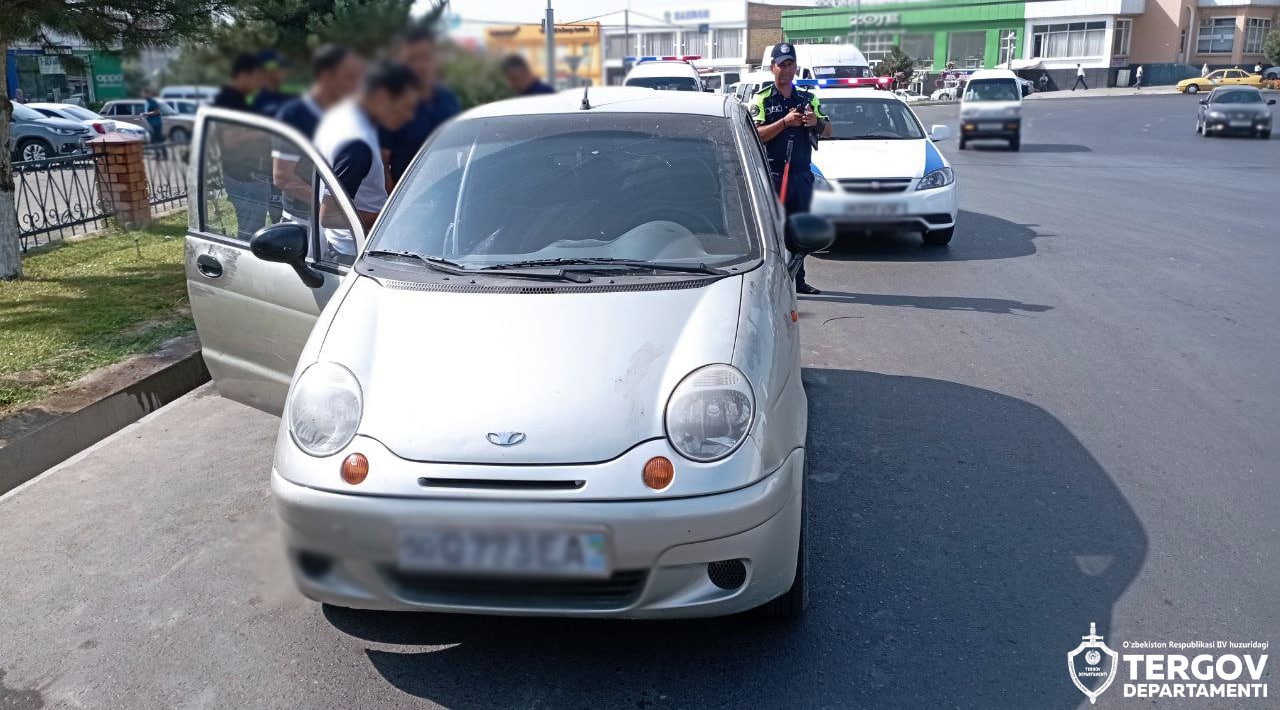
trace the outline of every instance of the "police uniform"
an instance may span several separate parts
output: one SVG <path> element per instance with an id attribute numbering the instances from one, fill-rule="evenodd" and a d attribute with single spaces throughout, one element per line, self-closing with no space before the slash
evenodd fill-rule
<path id="1" fill-rule="evenodd" d="M 787 173 L 787 192 L 783 199 L 783 205 L 787 216 L 809 212 L 813 193 L 814 179 L 811 167 L 812 133 L 822 130 L 822 121 L 830 120 L 822 113 L 817 96 L 792 85 L 791 96 L 786 97 L 772 81 L 755 94 L 749 106 L 749 113 L 758 126 L 768 125 L 783 119 L 793 108 L 803 114 L 807 107 L 819 118 L 819 125 L 815 128 L 800 126 L 787 128 L 764 144 L 769 159 L 771 176 L 775 190 L 781 191 L 783 174 L 787 163 L 788 143 L 791 151 L 790 169 Z M 794 48 L 790 44 L 784 43 L 774 46 L 771 62 L 775 64 L 787 59 L 795 60 Z M 805 270 L 802 262 L 796 277 L 797 285 L 805 285 Z"/>

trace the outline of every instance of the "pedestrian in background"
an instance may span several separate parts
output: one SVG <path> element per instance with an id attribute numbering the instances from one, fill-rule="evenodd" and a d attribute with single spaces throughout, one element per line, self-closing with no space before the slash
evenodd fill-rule
<path id="1" fill-rule="evenodd" d="M 293 96 L 283 92 L 282 88 L 292 64 L 273 49 L 267 49 L 258 54 L 258 58 L 262 68 L 262 86 L 252 97 L 251 106 L 256 112 L 269 117 L 274 117 L 286 101 L 290 100 Z"/>
<path id="2" fill-rule="evenodd" d="M 398 130 L 379 129 L 383 160 L 388 172 L 387 189 L 390 190 L 401 177 L 416 154 L 429 137 L 441 124 L 461 112 L 461 105 L 457 96 L 439 81 L 436 43 L 433 33 L 427 28 L 415 27 L 401 34 L 396 43 L 395 56 L 397 61 L 407 66 L 415 73 L 419 87 L 420 101 L 411 120 Z"/>
<path id="3" fill-rule="evenodd" d="M 264 170 L 264 160 L 270 149 L 269 142 L 260 130 L 228 124 L 215 124 L 213 126 L 213 136 L 220 148 L 222 175 L 227 197 L 235 212 L 237 236 L 246 241 L 265 225 L 271 193 L 270 181 Z M 252 113 L 249 98 L 263 86 L 263 76 L 261 62 L 256 54 L 240 54 L 233 60 L 231 81 L 221 88 L 211 104 L 215 107 Z"/>
<path id="4" fill-rule="evenodd" d="M 1261 74 L 1263 70 L 1262 66 L 1260 63 L 1256 63 L 1254 69 L 1253 73 L 1256 74 Z"/>
<path id="5" fill-rule="evenodd" d="M 555 89 L 541 80 L 533 74 L 525 58 L 517 54 L 511 54 L 504 58 L 501 63 L 502 70 L 513 92 L 518 96 L 526 96 L 555 93 Z"/>
<path id="6" fill-rule="evenodd" d="M 749 111 L 768 156 L 771 176 L 775 189 L 780 191 L 786 216 L 809 212 L 813 193 L 814 178 L 811 165 L 811 149 L 810 132 L 815 131 L 824 138 L 831 135 L 831 121 L 823 114 L 817 96 L 793 86 L 796 69 L 796 55 L 793 45 L 782 43 L 774 46 L 771 55 L 771 70 L 775 80 L 761 89 L 753 98 Z M 795 279 L 796 293 L 816 295 L 822 292 L 807 283 L 802 257 Z M 784 173 L 786 177 L 786 193 L 781 194 Z"/>
<path id="7" fill-rule="evenodd" d="M 1082 65 L 1077 63 L 1076 81 L 1071 90 L 1075 91 L 1077 87 L 1083 86 L 1086 91 L 1089 89 L 1085 80 L 1085 70 L 1083 70 Z"/>
<path id="8" fill-rule="evenodd" d="M 317 128 L 314 141 L 317 149 L 332 168 L 340 186 L 351 199 L 360 221 L 367 232 L 385 205 L 388 195 L 379 136 L 380 132 L 394 133 L 408 125 L 414 117 L 421 98 L 417 73 L 404 64 L 384 61 L 375 64 L 365 76 L 359 94 L 354 98 L 342 102 L 327 113 Z M 335 202 L 327 197 L 327 191 L 322 197 L 319 215 L 331 259 L 350 264 L 355 256 L 355 242 L 349 225 Z"/>
<path id="9" fill-rule="evenodd" d="M 1136 70 L 1136 76 L 1135 87 L 1139 90 L 1141 89 L 1143 80 L 1143 66 L 1139 65 Z"/>
<path id="10" fill-rule="evenodd" d="M 1210 70 L 1206 62 L 1202 67 L 1201 77 L 1204 78 L 1208 76 Z"/>
<path id="11" fill-rule="evenodd" d="M 308 92 L 299 97 L 287 100 L 275 115 L 276 119 L 295 129 L 309 140 L 313 139 L 325 112 L 356 92 L 364 71 L 364 60 L 343 46 L 330 44 L 319 48 L 314 52 L 311 64 L 312 82 Z M 273 183 L 282 195 L 282 219 L 306 224 L 311 218 L 313 165 L 282 142 L 272 153 L 273 163 Z"/>
<path id="12" fill-rule="evenodd" d="M 144 111 L 142 115 L 146 118 L 152 144 L 164 144 L 164 137 L 162 111 L 160 103 L 155 97 L 155 92 L 152 87 L 148 86 L 143 89 L 144 105 Z M 167 160 L 167 151 L 162 147 L 158 154 L 161 160 Z"/>

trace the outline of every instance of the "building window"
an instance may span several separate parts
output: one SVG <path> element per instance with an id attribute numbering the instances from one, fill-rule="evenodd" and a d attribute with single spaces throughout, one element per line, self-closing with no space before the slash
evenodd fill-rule
<path id="1" fill-rule="evenodd" d="M 714 30 L 713 41 L 713 58 L 735 58 L 743 56 L 742 35 L 742 30 L 737 29 Z"/>
<path id="2" fill-rule="evenodd" d="M 997 66 L 1008 66 L 1014 58 L 1016 58 L 1018 35 L 1017 30 L 1000 30 L 999 56 Z"/>
<path id="3" fill-rule="evenodd" d="M 610 35 L 606 37 L 606 57 L 610 59 L 621 59 L 629 55 L 627 48 L 627 37 L 624 35 Z"/>
<path id="4" fill-rule="evenodd" d="M 1217 17 L 1215 18 L 1203 18 L 1200 24 L 1197 40 L 1197 54 L 1210 54 L 1231 53 L 1233 49 L 1235 32 L 1235 17 Z"/>
<path id="5" fill-rule="evenodd" d="M 1132 19 L 1117 19 L 1115 23 L 1114 37 L 1112 53 L 1116 56 L 1127 57 L 1130 50 L 1130 42 L 1132 27 Z"/>
<path id="6" fill-rule="evenodd" d="M 684 55 L 703 56 L 707 56 L 707 35 L 703 33 L 693 32 L 685 32 L 682 34 L 683 48 L 680 54 Z"/>
<path id="7" fill-rule="evenodd" d="M 957 69 L 974 69 L 983 67 L 986 42 L 986 34 L 983 30 L 974 32 L 954 32 L 949 35 L 948 56 L 948 63 L 954 63 Z"/>
<path id="8" fill-rule="evenodd" d="M 901 37 L 900 46 L 902 51 L 914 60 L 914 65 L 917 70 L 928 70 L 932 68 L 934 61 L 935 39 L 934 34 L 906 34 Z"/>
<path id="9" fill-rule="evenodd" d="M 886 57 L 894 45 L 894 35 L 890 33 L 872 33 L 862 35 L 859 40 L 859 49 L 873 69 L 877 63 Z"/>
<path id="10" fill-rule="evenodd" d="M 1259 54 L 1263 53 L 1265 38 L 1271 27 L 1271 20 L 1266 19 L 1248 18 L 1246 26 L 1246 35 L 1244 52 L 1247 54 Z"/>
<path id="11" fill-rule="evenodd" d="M 1080 22 L 1033 26 L 1033 58 L 1086 58 L 1099 57 L 1103 55 L 1105 45 L 1106 21 Z"/>

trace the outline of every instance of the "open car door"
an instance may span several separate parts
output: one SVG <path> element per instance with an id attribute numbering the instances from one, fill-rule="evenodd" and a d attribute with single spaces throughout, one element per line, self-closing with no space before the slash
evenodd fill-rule
<path id="1" fill-rule="evenodd" d="M 364 232 L 352 204 L 328 166 L 306 138 L 284 124 L 260 116 L 221 109 L 201 108 L 195 120 L 189 171 L 189 222 L 185 247 L 186 275 L 191 307 L 206 364 L 221 396 L 280 415 L 297 361 L 317 318 L 346 275 L 364 242 Z M 297 251 L 288 262 L 280 261 L 282 247 Z"/>

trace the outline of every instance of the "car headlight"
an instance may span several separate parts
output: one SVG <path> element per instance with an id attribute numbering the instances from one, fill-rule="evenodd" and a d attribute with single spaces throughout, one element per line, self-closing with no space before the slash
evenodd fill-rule
<path id="1" fill-rule="evenodd" d="M 1207 117 L 1215 119 L 1226 119 L 1225 113 L 1218 111 L 1207 111 Z"/>
<path id="2" fill-rule="evenodd" d="M 76 135 L 80 131 L 55 127 L 50 129 L 52 133 L 63 136 L 67 136 Z"/>
<path id="3" fill-rule="evenodd" d="M 831 186 L 830 182 L 825 179 L 825 177 L 815 172 L 814 175 L 814 189 L 822 191 L 833 191 L 833 187 Z"/>
<path id="4" fill-rule="evenodd" d="M 743 373 L 730 365 L 716 364 L 697 369 L 684 378 L 673 392 L 666 407 L 665 424 L 668 439 L 679 454 L 695 462 L 710 462 L 726 457 L 738 448 L 746 438 L 751 428 L 754 412 L 754 394 L 750 384 Z"/>
<path id="5" fill-rule="evenodd" d="M 943 167 L 930 172 L 921 179 L 917 186 L 917 190 L 935 189 L 949 185 L 954 182 L 954 175 L 951 167 Z"/>
<path id="6" fill-rule="evenodd" d="M 298 379 L 291 392 L 287 414 L 290 433 L 295 443 L 308 454 L 318 457 L 329 456 L 343 449 L 354 437 L 362 416 L 362 392 L 356 377 L 346 368 L 334 362 L 317 362 L 308 367 Z"/>

